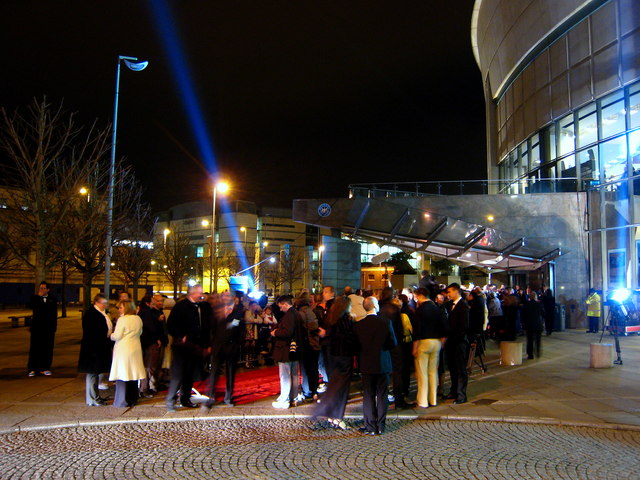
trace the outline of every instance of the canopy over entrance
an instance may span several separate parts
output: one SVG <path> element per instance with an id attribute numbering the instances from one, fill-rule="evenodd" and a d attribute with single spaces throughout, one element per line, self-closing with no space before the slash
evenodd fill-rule
<path id="1" fill-rule="evenodd" d="M 354 238 L 395 246 L 402 249 L 455 260 L 462 263 L 492 270 L 534 270 L 561 255 L 561 248 L 541 239 L 537 230 L 534 238 L 511 233 L 495 227 L 491 214 L 483 218 L 484 222 L 474 222 L 451 216 L 451 206 L 444 206 L 440 211 L 437 205 L 429 205 L 428 198 L 394 199 L 356 197 L 348 199 L 294 200 L 293 219 L 298 222 L 335 230 Z M 465 197 L 472 201 L 475 196 Z"/>

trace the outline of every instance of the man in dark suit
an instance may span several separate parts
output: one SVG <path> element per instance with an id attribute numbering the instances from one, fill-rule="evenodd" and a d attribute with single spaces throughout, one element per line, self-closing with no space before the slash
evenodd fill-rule
<path id="1" fill-rule="evenodd" d="M 51 368 L 53 354 L 55 333 L 57 329 L 57 319 L 58 315 L 57 306 L 57 298 L 51 294 L 49 285 L 46 281 L 42 281 L 39 286 L 37 294 L 33 295 L 29 303 L 29 307 L 33 310 L 32 323 L 30 329 L 30 346 L 28 362 L 28 376 L 32 377 L 39 373 L 47 376 L 52 375 Z"/>
<path id="2" fill-rule="evenodd" d="M 113 330 L 113 325 L 110 318 L 106 312 L 109 303 L 103 294 L 97 294 L 93 300 L 93 305 L 82 315 L 82 337 L 78 365 L 78 371 L 86 374 L 85 403 L 90 406 L 101 406 L 106 404 L 106 400 L 99 396 L 98 387 L 99 373 L 109 372 L 111 367 L 113 343 L 109 337 Z"/>
<path id="3" fill-rule="evenodd" d="M 180 402 L 182 406 L 190 408 L 196 407 L 190 400 L 194 377 L 203 370 L 203 356 L 208 350 L 209 335 L 210 309 L 208 304 L 202 301 L 203 291 L 201 285 L 195 285 L 189 288 L 187 297 L 175 304 L 169 317 L 167 326 L 169 333 L 173 338 L 172 351 L 173 355 L 170 370 L 171 378 L 166 400 L 167 411 L 174 412 L 175 408 L 174 401 L 179 388 L 180 390 Z"/>
<path id="4" fill-rule="evenodd" d="M 469 327 L 469 307 L 462 297 L 462 293 L 460 285 L 456 283 L 452 283 L 447 288 L 447 293 L 449 300 L 449 304 L 447 305 L 449 326 L 449 335 L 445 344 L 445 354 L 450 373 L 451 387 L 449 394 L 444 398 L 449 399 L 453 399 L 455 404 L 461 404 L 467 402 L 467 396 L 466 392 L 468 380 L 467 366 L 469 343 L 468 344 L 467 334 Z"/>
<path id="5" fill-rule="evenodd" d="M 361 375 L 363 386 L 363 413 L 365 425 L 361 430 L 365 435 L 378 435 L 384 433 L 388 406 L 388 387 L 390 374 L 392 370 L 392 361 L 390 351 L 398 344 L 391 321 L 384 317 L 376 315 L 376 306 L 372 296 L 363 301 L 363 306 L 367 313 L 366 317 L 355 324 L 354 330 L 358 341 L 359 361 Z"/>

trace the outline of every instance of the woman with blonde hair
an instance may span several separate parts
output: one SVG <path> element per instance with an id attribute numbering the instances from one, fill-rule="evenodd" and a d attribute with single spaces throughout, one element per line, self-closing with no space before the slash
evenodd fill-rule
<path id="1" fill-rule="evenodd" d="M 120 316 L 117 321 L 115 329 L 110 338 L 115 341 L 109 381 L 116 381 L 115 399 L 113 405 L 117 407 L 130 407 L 136 404 L 138 397 L 138 380 L 146 378 L 146 371 L 144 365 L 140 337 L 142 333 L 142 320 L 136 313 L 136 308 L 134 303 L 130 301 L 120 301 L 117 305 Z"/>

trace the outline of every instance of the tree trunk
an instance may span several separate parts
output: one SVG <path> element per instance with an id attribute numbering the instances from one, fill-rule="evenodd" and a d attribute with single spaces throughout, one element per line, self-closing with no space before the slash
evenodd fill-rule
<path id="1" fill-rule="evenodd" d="M 35 291 L 37 292 L 39 283 L 46 280 L 46 244 L 44 240 L 41 236 L 38 236 L 35 255 L 36 256 L 35 269 L 34 273 L 35 275 Z"/>
<path id="2" fill-rule="evenodd" d="M 173 283 L 174 297 L 174 301 L 178 302 L 178 282 L 173 281 L 175 282 Z"/>
<path id="3" fill-rule="evenodd" d="M 91 306 L 92 301 L 91 292 L 92 282 L 94 275 L 86 270 L 83 274 L 83 307 L 86 312 Z"/>
<path id="4" fill-rule="evenodd" d="M 68 268 L 68 264 L 66 261 L 61 263 L 61 274 L 62 274 L 61 278 L 62 282 L 61 291 L 61 318 L 67 318 L 67 299 L 66 292 L 67 280 Z"/>

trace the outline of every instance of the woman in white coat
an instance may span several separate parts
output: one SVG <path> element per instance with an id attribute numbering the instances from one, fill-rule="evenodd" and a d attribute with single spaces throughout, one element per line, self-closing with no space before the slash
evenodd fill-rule
<path id="1" fill-rule="evenodd" d="M 116 382 L 115 397 L 113 405 L 117 407 L 130 407 L 136 404 L 138 397 L 138 380 L 146 378 L 146 372 L 144 366 L 140 338 L 142 331 L 142 320 L 136 313 L 135 305 L 130 301 L 122 301 L 117 304 L 120 315 L 110 339 L 115 341 L 112 364 L 109 379 Z"/>

